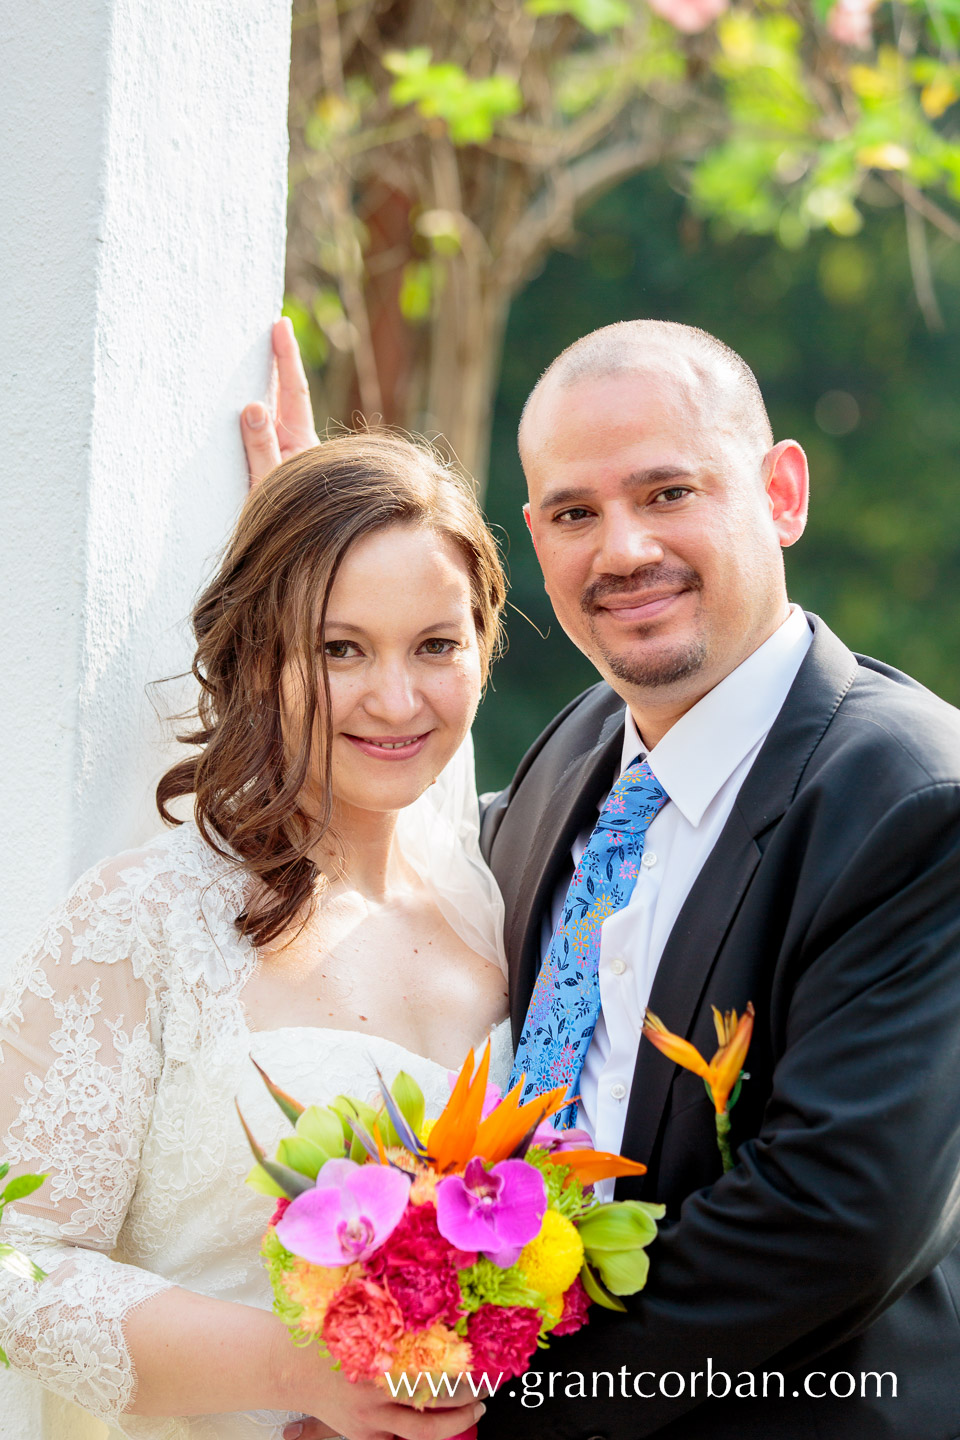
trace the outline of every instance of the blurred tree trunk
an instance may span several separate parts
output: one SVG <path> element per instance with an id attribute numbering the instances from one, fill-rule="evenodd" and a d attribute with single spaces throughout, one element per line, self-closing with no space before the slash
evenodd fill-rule
<path id="1" fill-rule="evenodd" d="M 856 202 L 876 176 L 907 168 L 902 119 L 889 110 L 891 65 L 881 53 L 870 73 L 862 53 L 833 42 L 807 3 L 741 5 L 707 30 L 726 0 L 295 0 L 291 100 L 291 188 L 286 301 L 314 379 L 319 421 L 387 423 L 441 437 L 463 465 L 483 483 L 496 378 L 509 303 L 551 249 L 571 237 L 576 214 L 604 190 L 646 167 L 668 161 L 702 212 L 722 215 L 733 228 L 770 231 L 795 244 L 817 224 L 847 235 L 859 228 Z M 910 233 L 922 266 L 925 226 L 942 211 L 912 185 L 901 190 L 920 199 Z M 950 97 L 949 63 L 926 56 L 926 87 Z M 857 137 L 883 85 L 888 109 Z M 904 72 L 900 97 L 912 103 L 920 80 Z M 960 165 L 960 145 L 936 178 L 927 168 L 928 184 Z M 905 47 L 919 44 L 915 26 Z"/>

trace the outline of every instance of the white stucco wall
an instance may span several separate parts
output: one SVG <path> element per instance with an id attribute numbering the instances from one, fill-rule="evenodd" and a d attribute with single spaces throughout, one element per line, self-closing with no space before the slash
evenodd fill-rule
<path id="1" fill-rule="evenodd" d="M 0 719 L 6 744 L 3 780 L 6 865 L 0 893 L 0 945 L 7 956 L 87 864 L 155 827 L 150 792 L 161 766 L 155 745 L 156 723 L 144 686 L 151 679 L 185 668 L 190 652 L 182 620 L 244 494 L 245 475 L 236 417 L 241 404 L 264 393 L 270 320 L 278 313 L 282 285 L 290 0 L 34 0 L 8 13 L 2 65 L 8 126 L 0 166 L 3 323 L 0 327 L 0 430 L 6 441 L 0 492 L 0 648 Z"/>
<path id="2" fill-rule="evenodd" d="M 32 0 L 7 8 L 0 45 L 5 131 L 0 148 L 0 420 L 4 454 L 0 479 L 0 691 L 4 856 L 0 903 L 0 973 L 84 867 L 157 829 L 151 790 L 163 766 L 156 720 L 144 687 L 151 679 L 186 668 L 191 651 L 183 619 L 245 493 L 246 480 L 236 416 L 243 402 L 263 395 L 268 371 L 269 327 L 281 297 L 285 213 L 290 0 Z M 12 1377 L 0 1371 L 0 1438 L 22 1440 L 36 1432 L 37 1412 Z"/>

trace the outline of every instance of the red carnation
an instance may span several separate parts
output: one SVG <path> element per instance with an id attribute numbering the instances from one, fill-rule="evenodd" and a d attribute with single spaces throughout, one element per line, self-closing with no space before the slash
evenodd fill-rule
<path id="1" fill-rule="evenodd" d="M 515 1306 L 503 1307 L 485 1304 L 469 1318 L 467 1336 L 473 1351 L 472 1372 L 502 1373 L 504 1379 L 518 1377 L 524 1373 L 535 1350 L 541 1325 L 541 1318 L 538 1309 Z"/>
<path id="2" fill-rule="evenodd" d="M 574 1333 L 587 1323 L 590 1301 L 580 1277 L 577 1276 L 564 1295 L 564 1308 L 560 1319 L 551 1331 L 553 1335 L 560 1336 Z"/>
<path id="3" fill-rule="evenodd" d="M 367 1280 L 355 1280 L 346 1283 L 336 1292 L 327 1309 L 322 1331 L 322 1336 L 333 1358 L 341 1362 L 343 1372 L 351 1382 L 370 1379 L 390 1369 L 404 1329 L 400 1311 L 390 1295 L 383 1289 Z"/>
<path id="4" fill-rule="evenodd" d="M 476 1262 L 476 1254 L 455 1249 L 440 1233 L 437 1227 L 435 1205 L 425 1204 L 410 1206 L 387 1240 L 365 1263 L 365 1269 L 371 1277 L 387 1287 L 400 1308 L 407 1327 L 412 1330 L 426 1329 L 438 1321 L 453 1327 L 460 1317 L 461 1296 L 457 1271 Z"/>

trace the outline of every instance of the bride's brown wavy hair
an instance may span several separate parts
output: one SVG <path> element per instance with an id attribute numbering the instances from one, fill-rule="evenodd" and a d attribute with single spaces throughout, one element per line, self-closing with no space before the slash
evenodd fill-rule
<path id="1" fill-rule="evenodd" d="M 280 465 L 250 493 L 214 578 L 201 595 L 191 617 L 198 649 L 191 669 L 200 686 L 195 729 L 176 738 L 201 752 L 170 767 L 156 789 L 157 806 L 165 822 L 181 823 L 167 808 L 176 797 L 193 794 L 196 823 L 206 842 L 219 854 L 238 861 L 257 882 L 246 910 L 236 920 L 239 932 L 261 947 L 309 915 L 319 870 L 308 854 L 330 830 L 334 809 L 331 764 L 332 731 L 325 652 L 319 643 L 333 582 L 349 547 L 361 537 L 395 525 L 422 526 L 450 539 L 460 550 L 468 572 L 484 677 L 499 646 L 506 585 L 496 545 L 481 515 L 470 485 L 432 446 L 383 430 L 336 436 Z M 320 716 L 323 744 L 314 746 L 315 726 L 305 718 L 295 739 L 281 723 L 281 675 L 292 661 L 303 683 L 305 717 Z M 318 813 L 308 814 L 300 802 L 315 760 L 320 765 L 322 804 Z"/>

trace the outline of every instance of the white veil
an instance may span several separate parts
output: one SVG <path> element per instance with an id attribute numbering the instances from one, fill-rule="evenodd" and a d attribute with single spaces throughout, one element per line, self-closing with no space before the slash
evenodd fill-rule
<path id="1" fill-rule="evenodd" d="M 445 919 L 466 944 L 507 973 L 503 936 L 504 906 L 497 882 L 482 856 L 479 845 L 479 812 L 472 738 L 469 734 L 435 782 L 413 803 L 398 814 L 397 835 L 404 856 L 432 892 Z"/>

